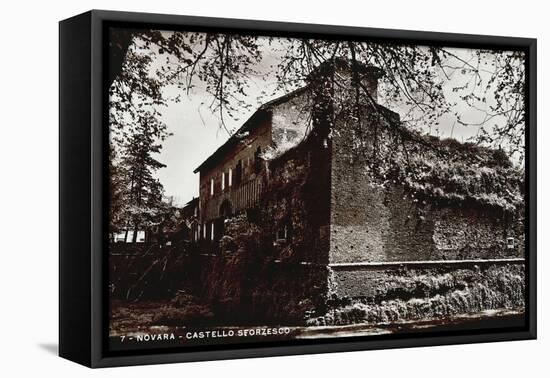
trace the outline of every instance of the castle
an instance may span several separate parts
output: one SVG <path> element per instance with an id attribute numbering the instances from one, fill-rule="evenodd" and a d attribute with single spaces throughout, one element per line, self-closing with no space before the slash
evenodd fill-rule
<path id="1" fill-rule="evenodd" d="M 226 220 L 241 214 L 259 226 L 278 252 L 272 263 L 293 262 L 296 277 L 283 284 L 273 276 L 270 294 L 281 308 L 268 311 L 283 314 L 288 303 L 307 303 L 308 309 L 318 309 L 331 300 L 361 301 L 368 303 L 399 297 L 406 300 L 418 296 L 450 295 L 465 286 L 455 283 L 419 295 L 419 276 L 440 280 L 447 274 L 473 274 L 481 281 L 504 272 L 522 272 L 524 251 L 523 206 L 523 178 L 501 151 L 423 135 L 407 129 L 400 123 L 398 114 L 378 103 L 378 79 L 384 74 L 379 68 L 363 65 L 352 68 L 349 61 L 338 59 L 325 63 L 310 75 L 305 86 L 261 106 L 232 137 L 196 168 L 195 173 L 201 174 L 197 220 L 192 231 L 193 239 L 214 253 L 219 253 L 219 241 L 225 233 Z M 504 293 L 491 303 L 480 304 L 477 309 L 522 306 L 521 298 L 510 298 Z M 360 91 L 352 83 L 353 72 L 360 76 Z"/>

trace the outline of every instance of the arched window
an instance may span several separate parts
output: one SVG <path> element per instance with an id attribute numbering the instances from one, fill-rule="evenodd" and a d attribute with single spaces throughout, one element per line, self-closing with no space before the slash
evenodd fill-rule
<path id="1" fill-rule="evenodd" d="M 219 216 L 222 217 L 227 217 L 231 215 L 232 213 L 232 205 L 230 201 L 226 199 L 227 200 L 224 200 L 220 206 L 219 211 Z"/>

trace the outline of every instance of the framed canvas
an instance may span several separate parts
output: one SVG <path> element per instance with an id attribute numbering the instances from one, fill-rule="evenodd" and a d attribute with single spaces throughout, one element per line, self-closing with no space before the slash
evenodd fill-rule
<path id="1" fill-rule="evenodd" d="M 97 367 L 526 339 L 536 338 L 536 40 L 532 39 L 101 11 L 95 10 L 60 22 L 60 356 L 88 366 Z"/>

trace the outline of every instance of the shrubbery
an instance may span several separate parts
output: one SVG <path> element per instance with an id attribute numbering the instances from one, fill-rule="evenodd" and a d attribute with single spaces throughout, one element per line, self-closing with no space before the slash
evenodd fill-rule
<path id="1" fill-rule="evenodd" d="M 384 296 L 391 297 L 392 288 L 387 288 L 384 294 L 372 301 L 353 300 L 342 306 L 333 306 L 324 316 L 308 319 L 308 325 L 344 325 L 356 323 L 368 323 L 375 324 L 404 321 L 449 318 L 456 315 L 478 313 L 485 310 L 504 309 L 522 309 L 525 305 L 525 274 L 523 265 L 509 265 L 499 267 L 495 266 L 482 271 L 478 269 L 461 269 L 443 274 L 437 273 L 405 276 L 393 281 L 398 282 L 402 293 L 417 293 L 409 299 L 394 298 L 389 300 L 383 300 Z"/>

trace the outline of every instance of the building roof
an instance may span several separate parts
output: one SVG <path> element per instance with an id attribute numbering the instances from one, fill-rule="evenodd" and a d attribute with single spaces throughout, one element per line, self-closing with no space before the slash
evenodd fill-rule
<path id="1" fill-rule="evenodd" d="M 385 75 L 385 71 L 377 66 L 367 64 L 357 61 L 355 67 L 351 60 L 340 57 L 334 57 L 334 58 L 326 60 L 313 70 L 309 75 L 309 79 L 315 78 L 321 75 L 325 75 L 329 72 L 333 72 L 336 70 L 349 70 L 353 68 L 357 69 L 356 71 L 359 75 L 364 77 L 367 76 L 377 79 L 381 78 Z"/>
<path id="2" fill-rule="evenodd" d="M 196 168 L 193 172 L 196 173 L 205 168 L 211 167 L 215 164 L 244 139 L 246 132 L 251 132 L 261 125 L 261 121 L 268 115 L 272 107 L 290 100 L 306 91 L 308 87 L 307 85 L 265 103 L 258 108 L 230 138 Z"/>
<path id="3" fill-rule="evenodd" d="M 193 197 L 193 199 L 192 199 L 186 203 L 183 207 L 183 208 L 187 208 L 188 207 L 197 205 L 199 201 L 199 197 Z"/>
<path id="4" fill-rule="evenodd" d="M 210 167 L 214 165 L 243 139 L 242 135 L 255 129 L 261 124 L 258 120 L 262 119 L 261 116 L 266 116 L 272 107 L 285 102 L 303 93 L 309 88 L 309 84 L 306 85 L 274 99 L 260 106 L 257 110 L 229 139 L 212 154 L 195 169 L 194 174 L 202 170 L 202 169 Z M 322 63 L 308 75 L 308 79 L 314 78 L 320 75 L 325 75 L 327 70 L 342 69 L 351 69 L 352 62 L 347 59 L 336 57 Z M 384 75 L 384 71 L 377 67 L 358 62 L 359 74 L 372 76 L 377 79 Z"/>

